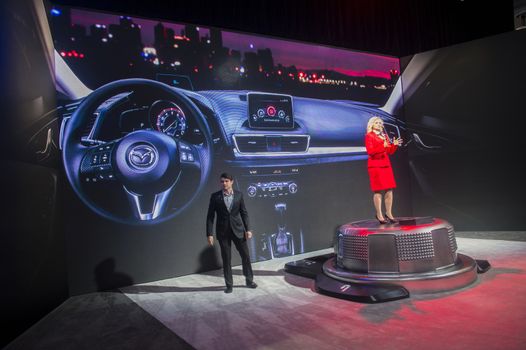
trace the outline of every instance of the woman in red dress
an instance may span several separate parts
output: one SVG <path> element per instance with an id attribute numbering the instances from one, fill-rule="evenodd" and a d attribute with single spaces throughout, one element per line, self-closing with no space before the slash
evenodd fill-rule
<path id="1" fill-rule="evenodd" d="M 368 170 L 370 181 L 371 189 L 374 193 L 373 197 L 373 201 L 376 212 L 376 218 L 382 224 L 390 223 L 397 223 L 392 214 L 393 190 L 396 185 L 389 157 L 389 155 L 393 154 L 402 143 L 402 138 L 394 139 L 392 143 L 384 130 L 382 118 L 375 116 L 368 121 L 365 139 L 365 144 L 368 156 Z M 385 219 L 382 211 L 382 192 L 386 210 Z"/>

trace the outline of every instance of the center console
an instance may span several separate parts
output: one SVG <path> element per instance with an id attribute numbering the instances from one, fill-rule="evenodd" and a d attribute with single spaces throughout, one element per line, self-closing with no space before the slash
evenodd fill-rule
<path id="1" fill-rule="evenodd" d="M 247 93 L 248 115 L 248 119 L 249 127 L 253 129 L 294 129 L 294 121 L 292 103 L 292 97 L 288 95 L 255 93 Z"/>

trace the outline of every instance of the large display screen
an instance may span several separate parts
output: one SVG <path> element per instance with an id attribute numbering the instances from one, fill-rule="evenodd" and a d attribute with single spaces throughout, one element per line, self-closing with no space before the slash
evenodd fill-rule
<path id="1" fill-rule="evenodd" d="M 292 97 L 290 96 L 271 94 L 267 94 L 247 93 L 249 124 L 251 128 L 262 129 L 291 129 L 294 125 L 292 102 Z"/>
<path id="2" fill-rule="evenodd" d="M 367 174 L 364 138 L 368 119 L 377 114 L 398 134 L 403 133 L 404 125 L 389 101 L 400 97 L 400 64 L 398 58 L 229 31 L 217 28 L 89 11 L 51 5 L 48 15 L 55 48 L 56 86 L 61 126 L 59 145 L 72 200 L 64 209 L 65 227 L 71 253 L 70 290 L 75 293 L 98 289 L 92 285 L 101 279 L 90 276 L 105 259 L 112 256 L 120 269 L 129 273 L 135 283 L 217 268 L 218 248 L 206 248 L 205 219 L 211 193 L 219 190 L 219 174 L 226 172 L 234 176 L 234 187 L 244 195 L 254 237 L 248 241 L 251 259 L 257 261 L 289 256 L 328 247 L 332 244 L 334 227 L 345 222 L 374 217 Z M 392 157 L 400 193 L 408 187 L 402 151 Z M 411 203 L 408 196 L 399 196 L 396 213 L 407 213 Z M 159 259 L 138 259 L 137 256 L 155 256 Z"/>

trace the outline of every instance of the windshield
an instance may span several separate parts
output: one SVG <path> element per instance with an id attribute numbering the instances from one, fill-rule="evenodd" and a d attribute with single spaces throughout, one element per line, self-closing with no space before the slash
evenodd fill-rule
<path id="1" fill-rule="evenodd" d="M 400 73 L 399 59 L 391 57 L 252 35 L 211 28 L 67 8 L 59 6 L 51 6 L 49 14 L 55 48 L 80 80 L 92 90 L 114 80 L 132 77 L 156 79 L 181 88 L 193 90 L 252 90 L 326 99 L 358 101 L 383 106 L 391 93 Z"/>

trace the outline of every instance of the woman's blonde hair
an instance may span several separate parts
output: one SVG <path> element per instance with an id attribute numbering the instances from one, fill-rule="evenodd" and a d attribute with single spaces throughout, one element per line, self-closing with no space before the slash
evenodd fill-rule
<path id="1" fill-rule="evenodd" d="M 367 124 L 367 133 L 371 132 L 372 130 L 373 125 L 376 121 L 380 121 L 382 124 L 383 126 L 383 121 L 380 117 L 376 116 L 374 116 L 370 118 Z"/>

